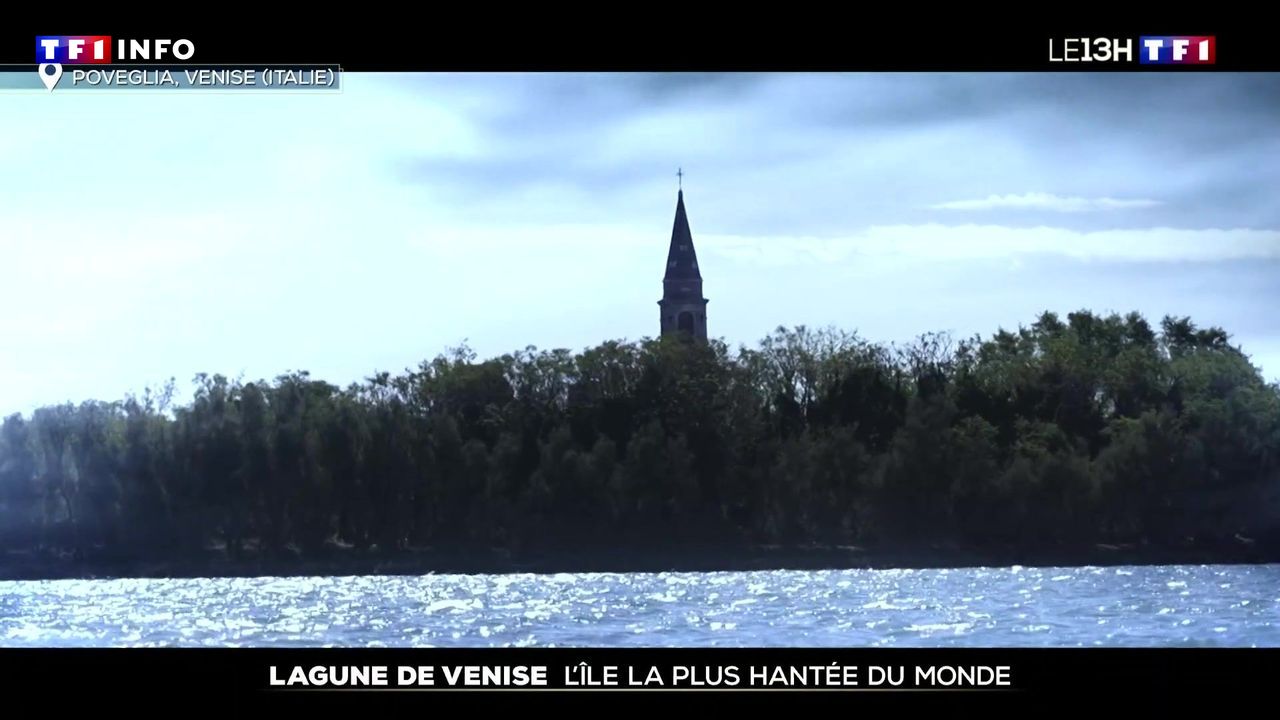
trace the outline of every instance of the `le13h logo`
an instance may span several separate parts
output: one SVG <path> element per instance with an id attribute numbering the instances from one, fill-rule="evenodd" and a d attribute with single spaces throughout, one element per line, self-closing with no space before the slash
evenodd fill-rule
<path id="1" fill-rule="evenodd" d="M 1210 65 L 1216 62 L 1216 40 L 1214 36 L 1141 36 L 1136 46 L 1132 38 L 1063 38 L 1050 40 L 1050 62 L 1131 62 L 1135 60 L 1144 65 Z"/>
<path id="2" fill-rule="evenodd" d="M 190 40 L 148 39 L 118 39 L 114 42 L 110 36 L 54 36 L 36 36 L 36 62 L 40 64 L 108 64 L 113 62 L 150 61 L 173 59 L 183 61 L 188 60 L 194 55 L 194 45 Z"/>

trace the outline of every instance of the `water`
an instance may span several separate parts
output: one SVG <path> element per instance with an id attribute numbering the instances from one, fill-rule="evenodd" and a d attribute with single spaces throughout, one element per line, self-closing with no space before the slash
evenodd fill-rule
<path id="1" fill-rule="evenodd" d="M 0 582 L 0 646 L 22 646 L 572 646 L 1280 646 L 1280 565 L 1262 566 L 1186 566 L 916 570 L 784 571 L 650 574 L 458 575 L 149 580 L 145 579 Z"/>

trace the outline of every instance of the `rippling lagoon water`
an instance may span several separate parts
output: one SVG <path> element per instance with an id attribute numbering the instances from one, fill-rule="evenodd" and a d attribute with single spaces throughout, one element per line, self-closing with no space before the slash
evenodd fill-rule
<path id="1" fill-rule="evenodd" d="M 1280 565 L 1262 566 L 1194 566 L 734 572 L 716 573 L 372 576 L 340 577 L 88 580 L 0 582 L 0 645 L 11 646 L 697 646 L 1280 646 Z"/>

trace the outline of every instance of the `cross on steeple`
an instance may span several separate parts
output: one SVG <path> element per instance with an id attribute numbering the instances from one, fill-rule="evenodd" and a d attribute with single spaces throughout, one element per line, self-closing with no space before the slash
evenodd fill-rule
<path id="1" fill-rule="evenodd" d="M 677 174 L 678 178 L 678 189 L 682 190 L 682 177 L 683 175 L 682 168 L 678 168 Z"/>

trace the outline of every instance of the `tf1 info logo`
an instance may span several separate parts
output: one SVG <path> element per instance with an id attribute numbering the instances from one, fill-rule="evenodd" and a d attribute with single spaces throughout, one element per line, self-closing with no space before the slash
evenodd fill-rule
<path id="1" fill-rule="evenodd" d="M 194 45 L 190 40 L 148 39 L 118 39 L 114 44 L 110 36 L 55 36 L 36 36 L 36 62 L 40 64 L 108 64 L 114 62 L 147 61 L 173 59 L 181 61 L 189 60 L 194 54 Z"/>
<path id="2" fill-rule="evenodd" d="M 1142 36 L 1138 40 L 1136 49 L 1132 38 L 1067 38 L 1050 40 L 1050 62 L 1132 62 L 1136 58 L 1142 65 L 1210 65 L 1216 62 L 1216 38 L 1212 36 Z"/>

